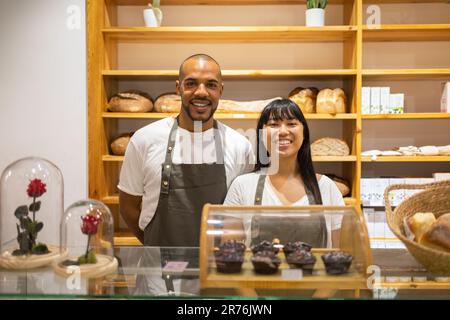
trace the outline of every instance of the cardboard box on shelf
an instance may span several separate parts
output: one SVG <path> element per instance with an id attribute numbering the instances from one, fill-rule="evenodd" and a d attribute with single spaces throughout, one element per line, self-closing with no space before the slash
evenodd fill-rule
<path id="1" fill-rule="evenodd" d="M 370 96 L 371 98 L 370 90 L 371 92 L 371 88 L 369 87 L 362 87 L 362 99 L 361 110 L 362 114 L 370 114 L 371 112 L 370 107 L 371 103 Z"/>
<path id="2" fill-rule="evenodd" d="M 390 87 L 381 87 L 380 90 L 380 113 L 384 114 L 388 114 L 390 110 Z"/>
<path id="3" fill-rule="evenodd" d="M 390 98 L 389 103 L 390 104 L 389 109 L 390 113 L 397 114 L 405 113 L 404 112 L 404 94 L 390 94 Z"/>
<path id="4" fill-rule="evenodd" d="M 380 114 L 380 87 L 371 87 L 370 94 L 371 103 L 370 108 L 370 113 L 373 114 Z"/>
<path id="5" fill-rule="evenodd" d="M 447 82 L 443 84 L 443 91 L 441 99 L 441 112 L 448 113 L 450 113 L 450 82 Z"/>

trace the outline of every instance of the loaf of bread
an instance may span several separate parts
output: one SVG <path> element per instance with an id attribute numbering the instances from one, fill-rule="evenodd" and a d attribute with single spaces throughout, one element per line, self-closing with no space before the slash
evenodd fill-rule
<path id="1" fill-rule="evenodd" d="M 341 193 L 343 197 L 349 194 L 350 193 L 350 189 L 348 181 L 344 179 L 333 174 L 326 174 L 326 176 L 333 180 Z"/>
<path id="2" fill-rule="evenodd" d="M 217 112 L 222 113 L 258 113 L 262 111 L 267 105 L 273 101 L 282 98 L 280 97 L 277 97 L 263 100 L 243 101 L 227 100 L 221 99 L 217 108 Z"/>
<path id="3" fill-rule="evenodd" d="M 316 110 L 316 101 L 318 90 L 317 88 L 312 88 L 304 89 L 300 87 L 297 87 L 289 93 L 289 99 L 296 103 L 299 107 L 303 113 L 314 113 Z"/>
<path id="4" fill-rule="evenodd" d="M 440 216 L 428 229 L 419 240 L 419 243 L 433 249 L 450 252 L 450 213 L 447 213 Z"/>
<path id="5" fill-rule="evenodd" d="M 141 91 L 135 90 L 131 90 L 125 92 L 119 93 L 112 96 L 109 102 L 108 107 L 108 111 L 113 112 L 148 112 L 152 111 L 153 107 L 153 101 L 151 97 L 146 93 Z"/>
<path id="6" fill-rule="evenodd" d="M 342 89 L 338 88 L 333 90 L 326 88 L 328 89 L 323 89 L 319 92 L 317 96 L 316 107 L 317 113 L 326 113 L 330 114 L 345 113 L 346 111 L 346 97 L 345 93 Z"/>
<path id="7" fill-rule="evenodd" d="M 350 150 L 346 142 L 342 140 L 335 138 L 326 137 L 317 140 L 311 144 L 311 150 L 312 156 L 346 156 L 350 154 Z"/>
<path id="8" fill-rule="evenodd" d="M 405 233 L 409 239 L 413 239 L 419 243 L 423 235 L 428 229 L 436 220 L 435 215 L 430 212 L 424 213 L 418 212 L 406 220 L 405 229 Z"/>
<path id="9" fill-rule="evenodd" d="M 181 97 L 175 93 L 166 93 L 157 97 L 154 108 L 155 112 L 170 113 L 176 113 L 180 112 L 181 106 Z"/>
<path id="10" fill-rule="evenodd" d="M 114 139 L 110 145 L 111 147 L 112 154 L 120 156 L 124 155 L 129 142 L 131 137 L 134 133 L 126 133 Z"/>

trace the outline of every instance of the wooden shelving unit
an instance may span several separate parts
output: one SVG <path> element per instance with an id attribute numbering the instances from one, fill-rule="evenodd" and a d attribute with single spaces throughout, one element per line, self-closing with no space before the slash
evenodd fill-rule
<path id="1" fill-rule="evenodd" d="M 119 45 L 123 44 L 210 43 L 231 43 L 235 46 L 248 43 L 307 43 L 327 45 L 337 43 L 342 45 L 343 66 L 335 69 L 317 67 L 313 59 L 305 69 L 292 68 L 282 69 L 223 69 L 224 80 L 267 81 L 313 79 L 319 81 L 332 79 L 342 81 L 349 98 L 349 113 L 336 115 L 320 114 L 304 114 L 309 121 L 318 121 L 320 126 L 323 120 L 342 122 L 342 138 L 351 144 L 352 155 L 347 157 L 315 157 L 314 162 L 321 164 L 342 166 L 346 177 L 350 178 L 352 193 L 344 202 L 360 206 L 360 181 L 363 163 L 376 162 L 431 162 L 450 162 L 450 157 L 378 157 L 376 161 L 369 157 L 361 157 L 363 122 L 380 120 L 437 119 L 450 119 L 450 115 L 435 112 L 380 115 L 362 115 L 360 98 L 363 80 L 384 80 L 388 81 L 407 80 L 450 80 L 450 64 L 447 68 L 387 69 L 383 68 L 371 69 L 363 67 L 363 44 L 373 42 L 450 41 L 450 24 L 383 24 L 374 29 L 363 23 L 364 4 L 391 4 L 438 3 L 442 1 L 408 0 L 329 0 L 330 7 L 341 6 L 344 24 L 324 27 L 284 26 L 168 26 L 154 28 L 119 26 L 117 9 L 121 6 L 146 6 L 149 0 L 109 0 L 99 1 L 89 0 L 88 5 L 88 54 L 89 146 L 89 196 L 108 204 L 118 220 L 118 199 L 116 186 L 123 157 L 109 155 L 109 141 L 113 133 L 117 133 L 119 121 L 152 121 L 175 115 L 170 113 L 115 113 L 106 111 L 108 97 L 119 90 L 119 84 L 128 81 L 174 81 L 178 75 L 178 65 L 168 69 L 160 68 L 123 68 L 119 62 Z M 304 5 L 306 0 L 161 0 L 161 6 L 220 5 L 246 6 L 251 5 Z M 215 118 L 223 120 L 255 121 L 260 116 L 256 113 L 242 113 L 236 114 L 216 113 Z M 116 231 L 116 244 L 138 244 L 137 240 L 122 229 Z"/>

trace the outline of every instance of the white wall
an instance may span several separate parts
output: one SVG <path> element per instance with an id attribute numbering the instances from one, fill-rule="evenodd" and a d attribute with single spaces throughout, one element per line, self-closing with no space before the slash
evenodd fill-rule
<path id="1" fill-rule="evenodd" d="M 20 158 L 28 156 L 37 156 L 45 158 L 56 164 L 62 172 L 64 179 L 65 196 L 64 203 L 65 208 L 75 201 L 87 197 L 87 121 L 85 0 L 0 0 L 0 160 L 0 173 L 4 170 L 8 164 Z"/>

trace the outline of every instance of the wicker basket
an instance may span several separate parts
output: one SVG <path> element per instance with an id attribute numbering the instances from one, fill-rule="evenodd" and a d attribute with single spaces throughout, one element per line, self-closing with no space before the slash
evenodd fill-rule
<path id="1" fill-rule="evenodd" d="M 430 212 L 434 213 L 436 217 L 446 213 L 450 213 L 450 180 L 426 184 L 398 184 L 387 187 L 384 193 L 384 198 L 388 225 L 393 232 L 405 245 L 411 254 L 425 267 L 430 271 L 442 275 L 450 275 L 450 253 L 429 248 L 407 238 L 405 235 L 403 224 L 404 218 L 408 218 L 419 212 Z M 392 210 L 389 199 L 389 192 L 403 189 L 425 189 L 425 190 L 413 195 L 404 201 L 393 211 Z"/>

